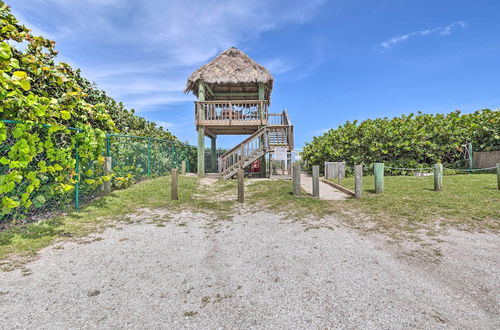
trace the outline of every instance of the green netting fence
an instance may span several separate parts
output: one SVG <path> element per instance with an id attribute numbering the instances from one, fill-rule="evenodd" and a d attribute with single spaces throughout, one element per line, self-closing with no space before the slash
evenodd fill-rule
<path id="1" fill-rule="evenodd" d="M 195 170 L 194 160 L 195 148 L 182 142 L 145 137 L 102 133 L 57 125 L 45 125 L 8 120 L 0 120 L 0 230 L 15 223 L 24 223 L 45 219 L 62 212 L 77 209 L 84 203 L 97 197 L 103 193 L 103 182 L 110 178 L 114 188 L 123 188 L 139 180 L 168 174 L 172 168 L 181 168 L 182 161 L 186 161 L 186 168 L 188 172 Z M 90 150 L 80 145 L 90 133 L 98 143 Z M 105 175 L 103 168 L 105 156 L 112 157 L 112 175 Z"/>

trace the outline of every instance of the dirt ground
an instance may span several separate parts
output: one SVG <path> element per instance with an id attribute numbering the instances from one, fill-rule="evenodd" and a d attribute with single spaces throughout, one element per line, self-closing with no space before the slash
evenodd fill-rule
<path id="1" fill-rule="evenodd" d="M 450 231 L 443 235 L 417 241 L 392 242 L 380 235 L 364 234 L 348 227 L 336 218 L 296 220 L 269 213 L 248 213 L 242 208 L 233 220 L 216 220 L 204 215 L 188 213 L 169 215 L 167 210 L 145 210 L 133 216 L 134 224 L 120 224 L 82 242 L 59 243 L 43 250 L 39 258 L 22 269 L 0 273 L 0 327 L 5 329 L 76 328 L 296 328 L 361 328 L 365 329 L 438 328 L 499 329 L 500 325 L 500 238 L 497 234 Z"/>

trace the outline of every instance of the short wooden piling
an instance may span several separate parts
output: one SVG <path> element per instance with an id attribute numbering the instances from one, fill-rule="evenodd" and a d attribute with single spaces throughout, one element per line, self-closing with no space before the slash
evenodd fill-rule
<path id="1" fill-rule="evenodd" d="M 363 165 L 356 165 L 354 166 L 355 186 L 355 197 L 357 198 L 361 198 L 362 194 L 362 185 L 363 169 Z"/>
<path id="2" fill-rule="evenodd" d="M 186 162 L 184 159 L 181 163 L 181 174 L 184 175 L 186 174 Z"/>
<path id="3" fill-rule="evenodd" d="M 242 168 L 241 167 L 238 171 L 237 175 L 238 185 L 238 202 L 240 203 L 244 203 L 244 172 Z"/>
<path id="4" fill-rule="evenodd" d="M 384 193 L 384 163 L 375 163 L 374 166 L 374 171 L 375 189 L 375 193 L 378 194 Z"/>
<path id="5" fill-rule="evenodd" d="M 111 176 L 112 172 L 112 157 L 107 156 L 105 157 L 104 166 L 104 175 L 107 176 Z M 104 182 L 103 185 L 104 192 L 105 194 L 109 194 L 111 191 L 111 186 L 112 182 L 111 179 L 109 180 Z"/>
<path id="6" fill-rule="evenodd" d="M 312 196 L 315 198 L 319 198 L 319 165 L 313 165 L 312 168 Z"/>
<path id="7" fill-rule="evenodd" d="M 434 191 L 442 191 L 443 189 L 443 165 L 441 164 L 435 164 L 434 167 Z"/>
<path id="8" fill-rule="evenodd" d="M 171 172 L 171 200 L 178 200 L 178 171 L 175 167 Z"/>
<path id="9" fill-rule="evenodd" d="M 500 190 L 500 163 L 496 163 L 497 177 L 498 186 L 498 190 Z"/>
<path id="10" fill-rule="evenodd" d="M 293 195 L 295 196 L 299 196 L 300 194 L 300 175 L 301 167 L 299 162 L 295 162 L 293 165 Z"/>

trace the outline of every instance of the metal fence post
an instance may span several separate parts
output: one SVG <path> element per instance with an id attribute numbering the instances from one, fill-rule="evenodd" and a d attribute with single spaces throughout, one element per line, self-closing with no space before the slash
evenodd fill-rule
<path id="1" fill-rule="evenodd" d="M 354 166 L 355 186 L 355 197 L 357 198 L 361 198 L 362 194 L 362 185 L 363 169 L 363 165 L 356 165 Z"/>
<path id="2" fill-rule="evenodd" d="M 384 163 L 375 163 L 374 166 L 374 171 L 375 189 L 375 193 L 378 194 L 384 193 Z"/>
<path id="3" fill-rule="evenodd" d="M 443 181 L 442 183 L 443 175 L 443 165 L 441 164 L 435 164 L 434 167 L 434 190 L 437 191 L 442 191 L 443 187 Z"/>
<path id="4" fill-rule="evenodd" d="M 150 176 L 151 174 L 151 140 L 152 139 L 148 138 L 147 151 L 147 175 Z"/>
<path id="5" fill-rule="evenodd" d="M 75 161 L 76 159 L 75 166 L 76 179 L 75 190 L 75 206 L 76 210 L 79 210 L 80 206 L 79 199 L 79 195 L 80 175 L 79 156 L 78 150 L 78 146 L 79 146 L 78 142 L 76 142 L 75 149 Z"/>
<path id="6" fill-rule="evenodd" d="M 312 168 L 312 196 L 316 198 L 319 198 L 319 165 L 313 165 Z"/>

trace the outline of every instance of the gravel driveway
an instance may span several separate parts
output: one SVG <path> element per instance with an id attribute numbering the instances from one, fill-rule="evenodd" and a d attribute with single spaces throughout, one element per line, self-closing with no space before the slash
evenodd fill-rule
<path id="1" fill-rule="evenodd" d="M 8 329 L 73 328 L 133 328 L 142 329 L 165 328 L 326 328 L 457 328 L 492 329 L 500 327 L 500 269 L 500 240 L 497 235 L 451 232 L 439 242 L 391 244 L 379 236 L 366 236 L 344 226 L 336 219 L 293 221 L 268 213 L 247 214 L 244 210 L 231 221 L 214 221 L 203 215 L 184 213 L 160 225 L 144 223 L 149 217 L 156 218 L 164 211 L 143 210 L 140 223 L 109 229 L 86 242 L 57 244 L 42 251 L 39 259 L 27 265 L 31 273 L 16 271 L 0 273 L 0 327 Z"/>

